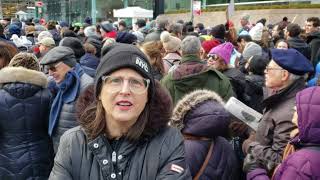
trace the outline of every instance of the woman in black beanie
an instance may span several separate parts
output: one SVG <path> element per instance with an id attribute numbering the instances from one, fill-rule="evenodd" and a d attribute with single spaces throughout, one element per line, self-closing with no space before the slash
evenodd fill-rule
<path id="1" fill-rule="evenodd" d="M 170 96 L 167 91 L 162 88 L 158 82 L 155 82 L 151 73 L 151 67 L 146 56 L 136 47 L 132 45 L 120 44 L 111 49 L 107 54 L 103 56 L 97 70 L 94 88 L 90 89 L 79 97 L 78 108 L 80 126 L 67 131 L 60 139 L 60 146 L 55 158 L 55 163 L 49 179 L 62 179 L 67 180 L 71 179 L 84 180 L 112 179 L 135 180 L 164 179 L 191 179 L 190 173 L 186 168 L 182 135 L 175 129 L 168 127 L 168 123 L 172 110 L 172 104 Z"/>

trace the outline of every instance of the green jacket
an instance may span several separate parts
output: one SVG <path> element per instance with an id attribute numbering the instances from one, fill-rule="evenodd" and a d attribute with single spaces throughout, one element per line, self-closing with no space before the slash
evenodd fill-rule
<path id="1" fill-rule="evenodd" d="M 181 63 L 175 70 L 171 72 L 167 75 L 161 80 L 161 84 L 168 89 L 170 93 L 173 100 L 174 105 L 185 95 L 195 90 L 201 89 L 205 89 L 214 91 L 217 93 L 226 101 L 234 94 L 232 87 L 228 78 L 218 71 L 207 66 L 205 62 L 201 61 L 197 56 L 193 55 L 187 55 L 182 57 Z"/>

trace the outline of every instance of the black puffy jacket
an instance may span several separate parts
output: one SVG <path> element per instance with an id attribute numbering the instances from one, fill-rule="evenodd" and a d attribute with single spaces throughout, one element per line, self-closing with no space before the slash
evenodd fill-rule
<path id="1" fill-rule="evenodd" d="M 0 151 L 0 179 L 11 180 L 17 180 L 36 179 L 40 180 L 48 178 L 53 162 L 53 153 L 52 144 L 47 133 L 48 120 L 50 108 L 50 96 L 49 91 L 45 88 L 47 85 L 47 81 L 46 77 L 43 73 L 19 67 L 7 67 L 0 71 Z"/>

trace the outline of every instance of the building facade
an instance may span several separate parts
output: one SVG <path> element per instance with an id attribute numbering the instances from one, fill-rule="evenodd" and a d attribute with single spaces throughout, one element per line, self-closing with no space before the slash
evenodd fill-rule
<path id="1" fill-rule="evenodd" d="M 45 5 L 44 10 L 45 18 L 47 19 L 61 21 L 61 20 L 65 21 L 69 23 L 82 22 L 88 16 L 92 17 L 94 12 L 97 22 L 108 19 L 113 17 L 113 9 L 119 9 L 123 8 L 125 4 L 124 0 L 45 0 L 44 3 Z M 146 9 L 153 9 L 153 0 L 127 0 L 127 6 L 139 6 Z"/>
<path id="2" fill-rule="evenodd" d="M 34 0 L 0 0 L 0 9 L 1 7 L 0 16 L 1 18 L 5 17 L 9 17 L 12 18 L 17 17 L 16 14 L 17 12 L 22 11 L 26 13 L 27 13 L 27 18 L 30 18 L 34 16 Z"/>

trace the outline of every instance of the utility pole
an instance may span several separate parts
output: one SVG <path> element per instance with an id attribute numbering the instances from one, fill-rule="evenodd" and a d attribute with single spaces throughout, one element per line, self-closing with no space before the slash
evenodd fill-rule
<path id="1" fill-rule="evenodd" d="M 96 0 L 91 0 L 91 11 L 92 23 L 95 24 L 96 24 Z"/>
<path id="2" fill-rule="evenodd" d="M 124 4 L 124 8 L 128 7 L 128 0 L 122 0 Z"/>
<path id="3" fill-rule="evenodd" d="M 0 0 L 0 18 L 3 19 L 3 15 L 2 6 L 2 1 Z"/>
<path id="4" fill-rule="evenodd" d="M 194 16 L 193 11 L 193 0 L 190 0 L 191 5 L 190 3 L 190 5 L 191 9 L 190 7 L 191 11 L 191 22 L 193 23 Z"/>

